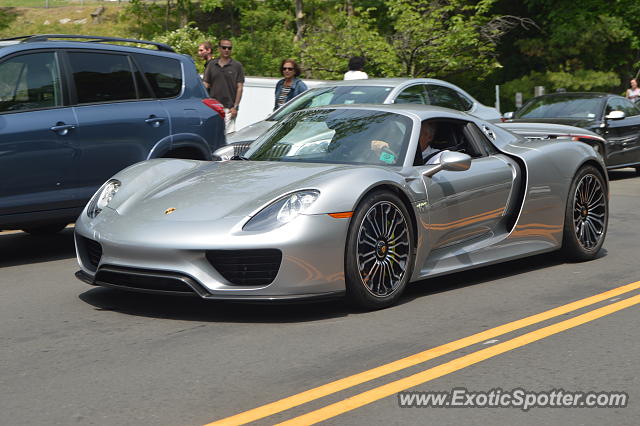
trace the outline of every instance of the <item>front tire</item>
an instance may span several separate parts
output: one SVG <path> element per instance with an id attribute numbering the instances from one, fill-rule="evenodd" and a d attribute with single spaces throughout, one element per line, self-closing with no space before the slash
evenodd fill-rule
<path id="1" fill-rule="evenodd" d="M 409 280 L 412 272 L 414 259 L 414 234 L 410 216 L 403 202 L 393 192 L 381 191 L 372 194 L 362 201 L 356 210 L 349 228 L 345 258 L 345 274 L 347 295 L 354 304 L 365 309 L 381 309 L 392 305 L 397 301 Z"/>
<path id="2" fill-rule="evenodd" d="M 608 198 L 606 182 L 601 172 L 593 166 L 587 165 L 578 171 L 572 182 L 566 207 L 563 241 L 563 251 L 568 260 L 579 261 L 591 260 L 596 257 L 604 242 L 608 224 Z"/>

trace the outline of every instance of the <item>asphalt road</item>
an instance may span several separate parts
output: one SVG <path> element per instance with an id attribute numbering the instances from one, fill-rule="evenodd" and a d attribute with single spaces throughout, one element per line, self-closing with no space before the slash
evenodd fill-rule
<path id="1" fill-rule="evenodd" d="M 77 269 L 73 248 L 72 228 L 50 237 L 32 237 L 19 232 L 0 233 L 0 425 L 201 425 L 241 413 L 263 425 L 292 420 L 297 423 L 323 422 L 338 425 L 438 424 L 442 425 L 637 424 L 640 417 L 640 303 L 640 285 L 621 287 L 639 281 L 640 180 L 631 169 L 612 173 L 610 230 L 600 258 L 587 263 L 566 263 L 556 255 L 544 255 L 426 281 L 411 286 L 399 306 L 376 312 L 358 312 L 341 302 L 295 305 L 245 305 L 127 293 L 87 286 L 72 276 Z M 399 408 L 397 391 L 449 391 L 464 387 L 474 392 L 520 388 L 531 393 L 559 389 L 574 392 L 605 391 L 627 392 L 629 398 L 625 408 L 469 408 Z M 285 398 L 279 405 L 267 404 Z"/>

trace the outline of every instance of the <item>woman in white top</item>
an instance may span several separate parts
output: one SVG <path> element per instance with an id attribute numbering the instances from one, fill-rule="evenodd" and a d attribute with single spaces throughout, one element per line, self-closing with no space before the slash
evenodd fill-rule
<path id="1" fill-rule="evenodd" d="M 631 78 L 630 83 L 631 88 L 626 90 L 626 98 L 634 102 L 640 98 L 640 89 L 638 86 L 636 79 L 632 79 Z"/>
<path id="2" fill-rule="evenodd" d="M 362 70 L 364 66 L 365 61 L 363 57 L 355 56 L 357 57 L 352 57 L 349 61 L 349 70 L 344 75 L 344 80 L 368 79 L 368 75 Z"/>

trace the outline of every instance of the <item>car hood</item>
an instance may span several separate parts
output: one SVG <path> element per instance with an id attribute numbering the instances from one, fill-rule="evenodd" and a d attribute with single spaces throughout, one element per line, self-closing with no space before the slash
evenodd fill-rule
<path id="1" fill-rule="evenodd" d="M 264 120 L 255 123 L 251 125 L 245 127 L 233 133 L 227 135 L 226 138 L 228 144 L 232 143 L 241 142 L 251 142 L 253 141 L 263 134 L 277 122 L 275 121 L 268 121 Z"/>
<path id="2" fill-rule="evenodd" d="M 243 217 L 254 214 L 271 201 L 293 191 L 316 188 L 320 183 L 325 182 L 334 174 L 343 176 L 345 170 L 353 169 L 354 165 L 346 165 L 270 162 L 230 161 L 226 162 L 203 163 L 201 167 L 164 180 L 158 184 L 151 185 L 146 189 L 136 189 L 133 194 L 116 206 L 116 210 L 120 216 L 143 221 L 161 220 L 166 221 L 208 221 L 234 217 Z M 170 214 L 166 214 L 168 209 L 176 209 Z"/>
<path id="3" fill-rule="evenodd" d="M 508 122 L 519 123 L 546 123 L 566 125 L 584 128 L 590 128 L 594 126 L 596 120 L 594 119 L 563 118 L 541 118 L 531 119 L 521 118 L 517 118 L 506 121 Z"/>

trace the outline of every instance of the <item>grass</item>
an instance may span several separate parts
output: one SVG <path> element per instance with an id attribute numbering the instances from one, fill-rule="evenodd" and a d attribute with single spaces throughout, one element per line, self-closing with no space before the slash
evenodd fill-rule
<path id="1" fill-rule="evenodd" d="M 96 0 L 47 0 L 24 0 L 0 0 L 0 7 L 5 7 L 44 8 L 48 5 L 49 8 L 79 5 L 94 6 L 107 3 L 108 4 L 114 2 L 108 2 Z"/>
<path id="2" fill-rule="evenodd" d="M 128 25 L 118 17 L 122 8 L 117 2 L 98 2 L 106 8 L 99 22 L 93 22 L 91 14 L 95 9 L 95 5 L 88 5 L 89 1 L 85 0 L 85 6 L 80 6 L 79 0 L 76 5 L 68 6 L 68 4 L 77 2 L 57 0 L 60 4 L 66 2 L 67 6 L 44 8 L 35 8 L 21 7 L 4 9 L 10 16 L 10 21 L 8 25 L 0 30 L 0 38 L 4 38 L 32 34 L 50 34 L 54 33 L 69 34 L 80 34 L 123 37 L 129 35 Z M 36 0 L 24 0 L 24 3 L 36 3 Z M 0 7 L 9 0 L 0 0 Z M 59 23 L 64 19 L 70 19 L 68 23 Z"/>

